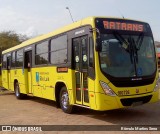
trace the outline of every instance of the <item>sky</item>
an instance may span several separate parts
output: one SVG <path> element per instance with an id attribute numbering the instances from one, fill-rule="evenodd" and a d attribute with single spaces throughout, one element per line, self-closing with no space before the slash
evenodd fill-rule
<path id="1" fill-rule="evenodd" d="M 122 17 L 144 21 L 149 23 L 152 29 L 155 41 L 160 41 L 160 0 L 0 0 L 0 31 L 7 31 L 9 30 L 14 31 L 17 33 L 24 34 L 30 37 L 32 37 L 47 33 L 66 25 L 72 23 L 72 21 L 69 12 L 65 7 L 69 7 L 70 10 L 73 17 L 74 21 L 77 21 L 86 17 L 91 16 L 103 16 Z"/>

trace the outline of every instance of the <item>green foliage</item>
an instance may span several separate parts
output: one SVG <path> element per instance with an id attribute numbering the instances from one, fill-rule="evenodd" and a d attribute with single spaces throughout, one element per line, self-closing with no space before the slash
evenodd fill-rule
<path id="1" fill-rule="evenodd" d="M 27 36 L 21 35 L 16 33 L 12 31 L 3 31 L 5 32 L 1 32 L 0 35 L 0 47 L 1 51 L 2 51 L 11 47 L 18 45 L 24 41 L 28 39 Z"/>
<path id="2" fill-rule="evenodd" d="M 13 31 L 2 31 L 4 32 L 0 32 L 0 56 L 1 58 L 1 53 L 2 51 L 12 47 L 18 45 L 24 41 L 28 39 L 29 38 L 25 35 L 18 34 Z"/>

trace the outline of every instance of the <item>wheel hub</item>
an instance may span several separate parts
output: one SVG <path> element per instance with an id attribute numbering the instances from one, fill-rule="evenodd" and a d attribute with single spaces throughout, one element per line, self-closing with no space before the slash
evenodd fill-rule
<path id="1" fill-rule="evenodd" d="M 16 91 L 16 96 L 19 96 L 19 88 L 16 84 L 16 90 L 15 93 Z"/>
<path id="2" fill-rule="evenodd" d="M 68 93 L 64 92 L 62 95 L 62 97 L 61 102 L 64 108 L 67 109 L 68 107 L 69 102 Z"/>

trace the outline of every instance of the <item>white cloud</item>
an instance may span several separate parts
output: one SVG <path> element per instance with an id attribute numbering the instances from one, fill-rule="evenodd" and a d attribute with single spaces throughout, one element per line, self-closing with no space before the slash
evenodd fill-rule
<path id="1" fill-rule="evenodd" d="M 15 10 L 11 7 L 4 7 L 6 8 L 1 8 L 0 11 L 0 17 L 2 21 L 0 21 L 0 29 L 3 30 L 11 30 L 18 31 L 24 28 L 28 19 L 27 17 L 23 17 L 20 13 L 15 12 Z M 23 24 L 23 28 L 22 26 Z"/>
<path id="2" fill-rule="evenodd" d="M 10 6 L 9 6 L 5 8 L 0 8 L 0 19 L 1 17 L 0 26 L 0 31 L 10 30 L 14 31 L 18 33 L 25 34 L 29 36 L 37 36 L 37 35 L 46 33 L 58 28 L 69 23 L 70 23 L 70 18 L 68 18 L 68 15 L 66 10 L 65 9 L 60 12 L 59 14 L 52 16 L 52 14 L 49 16 L 43 16 L 43 17 L 39 15 L 39 17 L 37 14 L 37 16 L 33 14 L 31 15 L 26 14 L 23 12 L 19 12 L 15 10 Z"/>
<path id="3" fill-rule="evenodd" d="M 26 31 L 19 32 L 22 33 L 20 34 L 27 35 L 29 37 L 39 36 L 38 35 L 38 34 L 35 28 L 35 27 L 32 26 L 27 29 L 26 30 Z"/>
<path id="4" fill-rule="evenodd" d="M 102 0 L 101 2 L 97 1 L 93 1 L 89 0 L 84 2 L 84 0 L 75 2 L 74 0 L 70 0 L 66 1 L 66 0 L 57 1 L 49 0 L 49 2 L 35 0 L 35 1 L 31 0 L 25 1 L 27 0 L 19 0 L 19 2 L 12 3 L 10 2 L 5 2 L 3 1 L 0 6 L 0 31 L 8 30 L 12 30 L 18 33 L 26 34 L 29 36 L 34 36 L 44 34 L 51 31 L 68 24 L 72 22 L 70 18 L 69 13 L 65 8 L 67 5 L 70 9 L 72 14 L 75 21 L 76 21 L 85 17 L 90 16 L 114 16 L 121 17 L 121 13 L 122 14 L 126 17 L 134 19 L 140 19 L 143 21 L 149 22 L 149 24 L 151 24 L 154 36 L 156 40 L 160 40 L 159 32 L 160 28 L 159 21 L 159 17 L 157 17 L 157 10 L 156 10 L 152 7 L 146 5 L 146 6 L 141 13 L 142 7 L 138 5 L 130 7 L 130 2 L 129 2 L 125 0 L 121 0 L 124 2 L 120 2 L 117 0 Z M 151 16 L 147 16 L 150 15 L 145 12 L 149 12 Z M 154 8 L 157 5 L 159 4 L 154 4 Z M 156 9 L 160 9 L 158 7 L 158 5 Z"/>

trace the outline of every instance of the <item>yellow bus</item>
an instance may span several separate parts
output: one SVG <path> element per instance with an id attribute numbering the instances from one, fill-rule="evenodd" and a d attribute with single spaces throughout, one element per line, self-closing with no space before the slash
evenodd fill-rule
<path id="1" fill-rule="evenodd" d="M 149 24 L 144 22 L 134 20 L 117 18 L 103 17 L 89 17 L 47 34 L 26 41 L 19 45 L 6 50 L 2 52 L 3 57 L 2 64 L 2 81 L 3 87 L 9 90 L 14 91 L 17 98 L 22 99 L 27 95 L 31 95 L 47 99 L 56 101 L 57 105 L 61 107 L 64 112 L 68 113 L 72 113 L 75 106 L 85 107 L 91 109 L 101 111 L 135 106 L 158 101 L 158 93 L 159 83 L 157 67 L 155 47 L 152 33 Z"/>
<path id="2" fill-rule="evenodd" d="M 1 70 L 2 64 L 0 64 L 0 87 L 2 87 L 2 79 Z"/>

